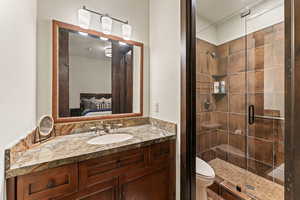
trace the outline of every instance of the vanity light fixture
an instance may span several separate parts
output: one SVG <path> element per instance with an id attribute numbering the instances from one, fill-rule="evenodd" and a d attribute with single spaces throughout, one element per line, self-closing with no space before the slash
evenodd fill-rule
<path id="1" fill-rule="evenodd" d="M 122 29 L 123 39 L 126 40 L 130 40 L 131 38 L 132 31 L 132 27 L 128 24 L 124 24 L 122 25 Z"/>
<path id="2" fill-rule="evenodd" d="M 119 44 L 123 46 L 127 46 L 127 43 L 119 41 Z"/>
<path id="3" fill-rule="evenodd" d="M 104 48 L 105 56 L 111 58 L 112 56 L 112 47 L 113 46 L 109 45 L 105 47 Z"/>
<path id="4" fill-rule="evenodd" d="M 90 25 L 91 15 L 92 14 L 88 11 L 84 9 L 79 9 L 78 12 L 78 23 L 80 27 L 84 29 L 88 29 Z"/>
<path id="5" fill-rule="evenodd" d="M 78 32 L 79 34 L 83 36 L 87 36 L 88 34 L 89 33 L 82 32 Z"/>
<path id="6" fill-rule="evenodd" d="M 112 23 L 113 23 L 111 18 L 108 16 L 103 16 L 102 18 L 101 16 L 102 31 L 104 34 L 111 34 L 112 30 Z"/>
<path id="7" fill-rule="evenodd" d="M 108 38 L 102 37 L 99 38 L 104 41 L 108 41 Z"/>
<path id="8" fill-rule="evenodd" d="M 100 20 L 102 28 L 102 32 L 105 34 L 111 34 L 112 31 L 113 21 L 117 22 L 122 24 L 122 35 L 124 40 L 129 40 L 131 39 L 132 31 L 132 26 L 128 24 L 128 21 L 121 20 L 110 16 L 111 15 L 105 14 L 104 14 L 88 9 L 84 6 L 83 7 L 83 8 L 79 10 L 79 18 L 81 18 L 86 15 L 87 15 L 86 12 L 87 12 L 98 15 L 100 16 Z M 87 17 L 84 18 L 86 19 L 81 21 L 87 22 L 87 21 L 90 23 L 91 16 L 89 14 L 89 20 L 87 20 Z M 80 19 L 79 22 L 81 22 Z M 85 27 L 87 27 L 86 25 Z"/>

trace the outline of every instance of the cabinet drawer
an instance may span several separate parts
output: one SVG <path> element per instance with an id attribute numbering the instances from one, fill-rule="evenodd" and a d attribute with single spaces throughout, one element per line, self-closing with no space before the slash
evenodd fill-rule
<path id="1" fill-rule="evenodd" d="M 94 185 L 83 190 L 79 192 L 69 195 L 57 198 L 52 199 L 55 200 L 115 200 L 117 199 L 118 185 L 118 178 L 116 177 L 112 177 L 112 178 L 99 184 Z"/>
<path id="2" fill-rule="evenodd" d="M 150 147 L 150 163 L 153 164 L 167 163 L 166 161 L 170 160 L 172 153 L 173 149 L 171 144 L 168 140 L 167 142 L 159 143 L 160 144 L 155 144 Z"/>
<path id="3" fill-rule="evenodd" d="M 73 165 L 69 165 L 48 170 L 18 177 L 17 182 L 17 200 L 37 200 L 50 199 L 75 192 L 77 191 L 78 183 L 78 177 L 77 164 Z"/>
<path id="4" fill-rule="evenodd" d="M 146 166 L 147 160 L 147 156 L 146 151 L 143 147 L 142 149 L 138 149 L 132 150 L 117 154 L 109 155 L 104 157 L 91 160 L 85 161 L 79 164 L 79 185 L 80 189 L 92 186 L 92 185 L 100 183 L 112 177 L 113 176 L 117 176 L 123 173 L 132 167 L 136 168 L 140 168 Z"/>

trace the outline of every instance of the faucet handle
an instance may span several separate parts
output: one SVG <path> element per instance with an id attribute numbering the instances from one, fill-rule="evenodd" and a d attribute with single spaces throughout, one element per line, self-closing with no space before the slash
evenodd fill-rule
<path id="1" fill-rule="evenodd" d="M 124 125 L 120 123 L 119 124 L 115 123 L 117 124 L 111 124 L 111 127 L 114 129 L 120 128 Z"/>
<path id="2" fill-rule="evenodd" d="M 92 131 L 94 131 L 98 128 L 94 126 L 93 127 L 89 127 L 89 129 Z"/>

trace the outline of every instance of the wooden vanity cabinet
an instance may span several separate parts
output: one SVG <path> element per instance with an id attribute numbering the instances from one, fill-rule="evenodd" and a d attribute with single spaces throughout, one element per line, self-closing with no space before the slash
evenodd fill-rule
<path id="1" fill-rule="evenodd" d="M 175 141 L 168 141 L 161 143 L 155 144 L 148 147 L 139 148 L 81 162 L 22 176 L 15 178 L 16 182 L 16 195 L 12 195 L 8 200 L 138 200 L 175 200 Z"/>

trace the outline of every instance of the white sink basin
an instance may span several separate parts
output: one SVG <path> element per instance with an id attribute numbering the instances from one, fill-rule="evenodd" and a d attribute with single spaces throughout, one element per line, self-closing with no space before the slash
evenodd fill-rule
<path id="1" fill-rule="evenodd" d="M 87 142 L 88 144 L 97 145 L 103 145 L 122 142 L 129 140 L 133 138 L 133 136 L 129 134 L 108 134 L 106 135 L 100 136 L 92 139 Z"/>

